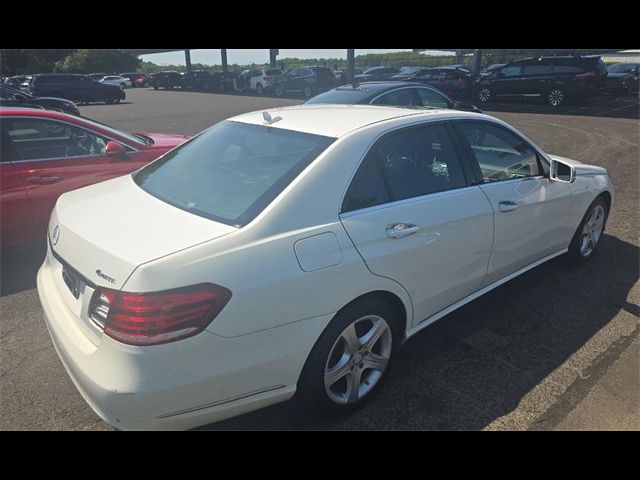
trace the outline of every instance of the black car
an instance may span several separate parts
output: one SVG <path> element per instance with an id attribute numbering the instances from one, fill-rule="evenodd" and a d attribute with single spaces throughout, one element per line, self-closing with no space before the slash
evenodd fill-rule
<path id="1" fill-rule="evenodd" d="M 295 68 L 289 71 L 278 80 L 274 87 L 275 94 L 280 97 L 287 92 L 301 92 L 305 98 L 310 98 L 316 93 L 330 89 L 336 86 L 336 79 L 331 69 L 325 67 L 313 66 L 307 67 Z"/>
<path id="2" fill-rule="evenodd" d="M 373 67 L 364 71 L 362 74 L 354 76 L 354 80 L 358 82 L 380 81 L 389 80 L 394 76 L 400 74 L 400 70 L 394 67 Z"/>
<path id="3" fill-rule="evenodd" d="M 630 95 L 639 90 L 640 82 L 640 76 L 639 72 L 640 68 L 640 63 L 619 63 L 608 66 L 607 84 L 607 88 L 610 92 L 619 94 Z"/>
<path id="4" fill-rule="evenodd" d="M 80 116 L 79 108 L 72 102 L 63 98 L 47 97 L 36 97 L 30 94 L 16 90 L 10 87 L 0 86 L 0 105 L 4 106 L 27 107 L 33 107 L 59 111 L 65 113 Z"/>
<path id="5" fill-rule="evenodd" d="M 213 89 L 213 79 L 211 75 L 208 71 L 204 70 L 195 70 L 185 73 L 182 77 L 182 82 L 181 86 L 186 89 L 203 90 L 208 90 Z"/>
<path id="6" fill-rule="evenodd" d="M 471 97 L 473 82 L 471 74 L 465 70 L 455 67 L 444 67 L 432 68 L 417 67 L 411 70 L 406 70 L 400 74 L 393 77 L 392 80 L 398 80 L 418 82 L 435 88 L 445 93 L 456 100 L 465 100 Z"/>
<path id="7" fill-rule="evenodd" d="M 498 98 L 521 98 L 532 97 L 543 98 L 552 106 L 558 106 L 571 99 L 582 98 L 600 93 L 606 86 L 607 71 L 606 67 L 599 56 L 554 56 L 530 58 L 512 62 L 494 71 L 491 75 L 479 78 L 475 85 L 475 94 L 481 105 Z"/>
<path id="8" fill-rule="evenodd" d="M 495 71 L 505 66 L 507 64 L 505 63 L 498 63 L 496 64 L 492 64 L 481 70 L 479 74 L 482 77 L 488 76 L 492 74 Z"/>
<path id="9" fill-rule="evenodd" d="M 27 76 L 23 75 L 19 75 L 17 76 L 9 77 L 4 80 L 4 85 L 20 90 L 20 87 L 22 83 L 26 80 L 27 80 Z"/>
<path id="10" fill-rule="evenodd" d="M 171 89 L 178 87 L 182 87 L 183 83 L 183 75 L 176 71 L 164 71 L 162 72 L 154 73 L 150 75 L 149 82 L 152 87 L 156 90 L 160 88 Z"/>
<path id="11" fill-rule="evenodd" d="M 30 91 L 34 96 L 43 97 L 55 97 L 62 98 L 83 103 L 94 102 L 117 103 L 126 98 L 125 92 L 119 86 L 104 84 L 93 79 L 86 75 L 72 74 L 41 74 L 33 76 L 30 85 Z"/>
<path id="12" fill-rule="evenodd" d="M 415 82 L 388 81 L 384 82 L 369 82 L 353 85 L 344 85 L 318 95 L 308 100 L 305 104 L 346 104 L 381 105 L 419 108 L 420 107 L 451 109 L 481 112 L 477 107 L 452 100 L 448 96 L 434 88 Z"/>

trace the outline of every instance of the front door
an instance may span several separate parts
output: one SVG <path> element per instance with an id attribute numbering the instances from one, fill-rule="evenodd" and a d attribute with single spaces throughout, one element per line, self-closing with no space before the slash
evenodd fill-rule
<path id="1" fill-rule="evenodd" d="M 544 257 L 557 252 L 568 246 L 572 233 L 567 225 L 571 204 L 570 188 L 567 183 L 551 181 L 548 177 L 548 165 L 545 159 L 519 135 L 503 126 L 483 121 L 460 121 L 454 123 L 462 138 L 468 142 L 468 151 L 483 182 L 481 188 L 493 206 L 495 230 L 493 250 L 486 283 L 489 284 L 518 270 Z"/>
<path id="2" fill-rule="evenodd" d="M 374 145 L 360 167 L 345 198 L 341 215 L 341 221 L 372 274 L 394 279 L 407 290 L 412 300 L 416 322 L 423 320 L 479 289 L 486 275 L 493 237 L 493 222 L 491 205 L 479 186 L 470 186 L 467 179 L 470 175 L 461 153 L 452 142 L 448 126 L 441 123 L 412 127 L 386 135 Z"/>

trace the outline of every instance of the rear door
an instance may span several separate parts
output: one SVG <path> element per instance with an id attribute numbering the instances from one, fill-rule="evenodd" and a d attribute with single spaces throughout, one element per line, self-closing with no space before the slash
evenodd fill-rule
<path id="1" fill-rule="evenodd" d="M 482 182 L 481 188 L 491 203 L 494 213 L 495 228 L 493 250 L 486 283 L 492 283 L 546 256 L 557 252 L 567 247 L 572 234 L 567 224 L 571 207 L 571 196 L 569 184 L 549 180 L 548 175 L 549 167 L 546 161 L 525 139 L 503 126 L 487 121 L 454 121 L 455 125 L 463 141 L 468 143 L 468 154 L 472 159 L 478 176 Z"/>
<path id="2" fill-rule="evenodd" d="M 520 87 L 519 83 L 522 77 L 522 66 L 519 64 L 510 64 L 498 70 L 491 79 L 490 87 L 493 96 L 503 96 L 520 95 Z"/>
<path id="3" fill-rule="evenodd" d="M 479 186 L 469 185 L 467 178 L 472 174 L 464 156 L 452 140 L 448 124 L 443 122 L 425 124 L 389 133 L 374 144 L 356 174 L 345 198 L 340 218 L 347 232 L 372 273 L 395 280 L 409 292 L 413 303 L 415 318 L 420 322 L 480 288 L 486 276 L 493 238 L 493 222 L 491 205 Z"/>
<path id="4" fill-rule="evenodd" d="M 537 96 L 545 94 L 549 89 L 554 80 L 551 61 L 550 59 L 533 59 L 523 64 L 522 76 L 519 85 L 520 93 L 527 96 Z"/>
<path id="5" fill-rule="evenodd" d="M 3 124 L 15 153 L 14 165 L 29 199 L 34 227 L 38 232 L 44 232 L 52 209 L 57 199 L 62 193 L 128 173 L 141 167 L 148 162 L 143 152 L 135 152 L 131 147 L 125 146 L 130 152 L 126 156 L 108 157 L 105 153 L 106 144 L 110 139 L 84 128 L 61 121 L 43 118 L 21 116 L 3 119 Z"/>

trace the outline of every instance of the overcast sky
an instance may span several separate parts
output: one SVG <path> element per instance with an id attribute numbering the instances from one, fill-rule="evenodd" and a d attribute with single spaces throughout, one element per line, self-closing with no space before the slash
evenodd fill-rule
<path id="1" fill-rule="evenodd" d="M 245 65 L 253 62 L 260 64 L 269 62 L 269 53 L 268 49 L 228 49 L 227 54 L 228 64 L 236 63 L 241 65 Z M 280 49 L 279 59 L 290 57 L 303 58 L 341 58 L 346 59 L 346 49 Z M 220 49 L 196 49 L 191 51 L 191 59 L 192 63 L 199 63 L 209 65 L 221 65 L 221 60 Z M 184 64 L 185 60 L 183 51 L 146 55 L 141 56 L 142 60 L 154 62 L 159 65 Z M 355 55 L 370 53 L 382 53 L 402 51 L 409 51 L 412 49 L 356 49 Z"/>

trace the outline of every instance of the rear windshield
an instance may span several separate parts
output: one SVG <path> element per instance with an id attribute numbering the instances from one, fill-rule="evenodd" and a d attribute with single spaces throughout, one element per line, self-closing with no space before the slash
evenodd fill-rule
<path id="1" fill-rule="evenodd" d="M 265 73 L 267 75 L 273 76 L 282 75 L 282 71 L 278 69 L 272 69 L 270 70 L 266 70 Z"/>
<path id="2" fill-rule="evenodd" d="M 630 64 L 632 63 L 627 64 L 621 63 L 623 64 L 615 64 L 608 67 L 608 71 L 612 73 L 631 73 L 634 69 L 638 67 L 638 64 Z"/>
<path id="3" fill-rule="evenodd" d="M 350 88 L 348 89 L 337 88 L 320 94 L 305 102 L 307 104 L 355 104 L 364 99 L 372 93 L 364 88 L 356 90 Z"/>
<path id="4" fill-rule="evenodd" d="M 266 126 L 252 125 L 230 121 L 225 121 L 214 126 L 134 174 L 134 181 L 143 189 L 152 195 L 172 205 L 197 215 L 230 225 L 240 227 L 250 222 L 274 199 L 322 152 L 336 139 Z"/>

